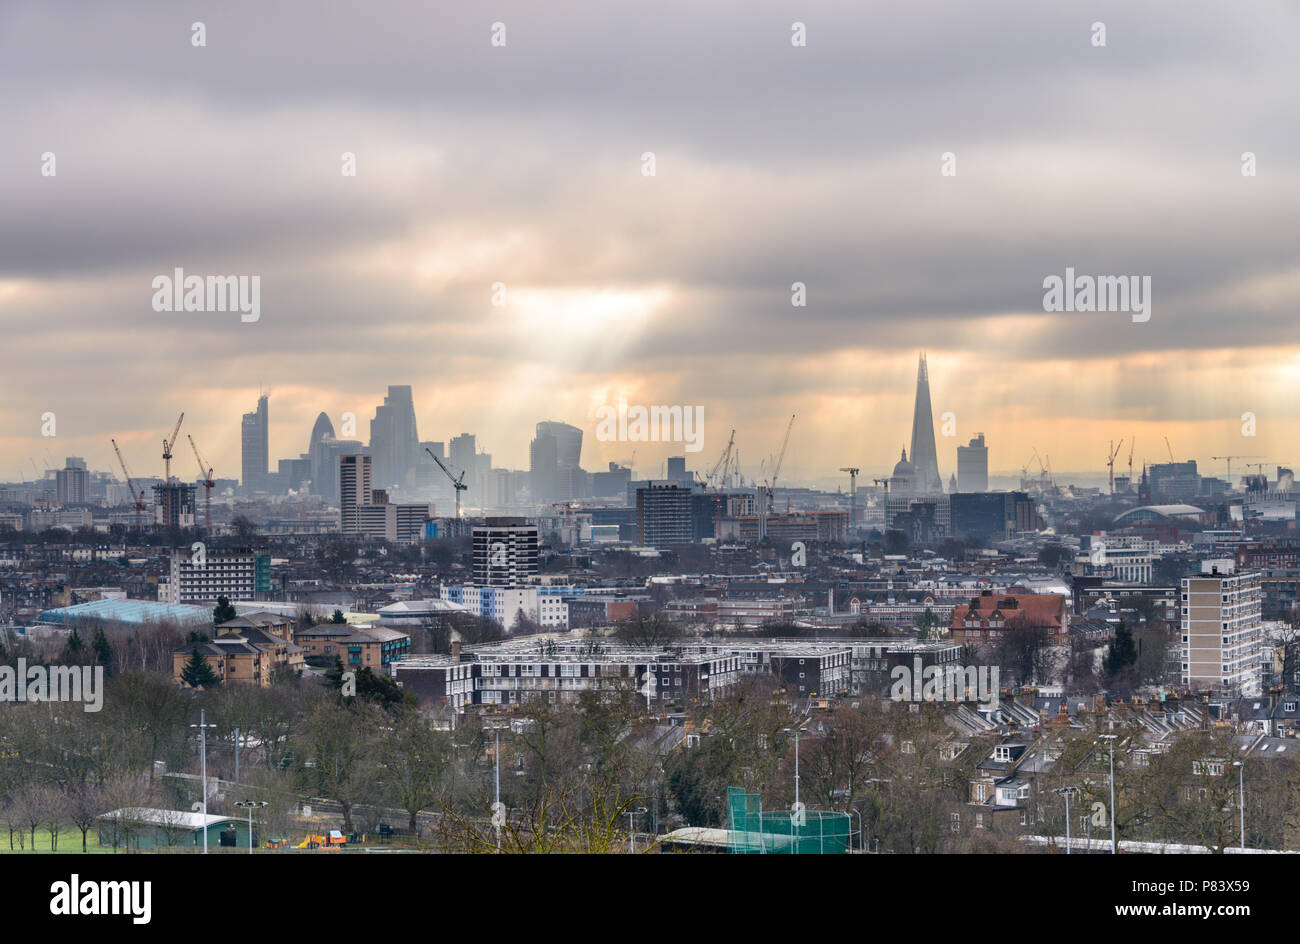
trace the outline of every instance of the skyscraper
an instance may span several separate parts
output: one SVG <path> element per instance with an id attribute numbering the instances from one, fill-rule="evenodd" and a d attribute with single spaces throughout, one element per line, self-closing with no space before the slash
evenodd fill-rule
<path id="1" fill-rule="evenodd" d="M 269 413 L 268 396 L 262 393 L 257 402 L 256 411 L 243 414 L 241 428 L 241 481 L 246 491 L 254 491 L 265 486 L 269 470 Z"/>
<path id="2" fill-rule="evenodd" d="M 370 453 L 373 459 L 375 480 L 382 488 L 413 487 L 415 483 L 415 470 L 418 463 L 419 444 L 411 385 L 390 385 L 383 404 L 377 408 L 370 430 Z"/>
<path id="3" fill-rule="evenodd" d="M 544 502 L 571 499 L 584 497 L 586 490 L 580 463 L 583 431 L 579 428 L 562 422 L 543 421 L 536 424 L 536 435 L 530 446 L 530 489 L 534 501 Z"/>
<path id="4" fill-rule="evenodd" d="M 957 446 L 957 486 L 959 491 L 971 493 L 988 491 L 988 452 L 983 432 L 971 439 L 969 446 Z"/>
<path id="5" fill-rule="evenodd" d="M 910 452 L 911 462 L 915 469 L 915 492 L 922 494 L 942 493 L 943 484 L 939 473 L 926 359 L 923 352 L 919 357 L 916 394 Z"/>

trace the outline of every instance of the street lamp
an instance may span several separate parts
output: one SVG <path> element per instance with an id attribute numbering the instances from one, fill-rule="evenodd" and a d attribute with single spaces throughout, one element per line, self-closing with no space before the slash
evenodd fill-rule
<path id="1" fill-rule="evenodd" d="M 793 733 L 794 737 L 795 757 L 794 782 L 794 799 L 793 816 L 797 818 L 802 811 L 800 800 L 799 740 L 799 733 L 801 729 L 809 720 L 811 711 L 811 702 L 803 717 L 790 727 L 783 729 L 787 733 Z"/>
<path id="2" fill-rule="evenodd" d="M 1240 761 L 1234 761 L 1232 765 L 1239 769 L 1239 780 L 1240 798 L 1239 802 L 1240 814 L 1240 843 L 1243 854 L 1245 850 L 1244 817 L 1244 763 Z"/>
<path id="3" fill-rule="evenodd" d="M 211 725 L 207 724 L 205 718 L 205 709 L 201 709 L 201 719 L 199 724 L 190 724 L 190 728 L 198 728 L 201 736 L 201 786 L 203 822 L 202 826 L 203 836 L 203 852 L 206 856 L 208 850 L 208 822 L 207 793 L 208 787 L 206 777 L 206 728 L 216 728 L 215 724 Z"/>
<path id="4" fill-rule="evenodd" d="M 634 843 L 635 837 L 633 818 L 638 815 L 643 815 L 649 812 L 646 807 L 642 806 L 626 812 L 629 817 L 629 850 L 630 854 L 635 854 L 635 849 Z"/>
<path id="5" fill-rule="evenodd" d="M 1079 788 L 1075 787 L 1056 788 L 1052 792 L 1064 796 L 1065 803 L 1066 825 L 1067 855 L 1071 854 L 1070 819 L 1070 810 L 1069 805 L 1071 796 L 1077 794 Z"/>
<path id="6" fill-rule="evenodd" d="M 1112 838 L 1112 854 L 1116 855 L 1118 851 L 1115 822 L 1115 794 L 1113 745 L 1117 735 L 1101 735 L 1101 738 L 1108 741 L 1110 758 L 1110 804 L 1109 815 Z"/>
<path id="7" fill-rule="evenodd" d="M 502 725 L 498 723 L 491 725 L 494 735 L 494 798 L 491 821 L 494 828 L 497 853 L 500 853 L 502 844 L 501 833 L 505 818 L 505 808 L 500 799 L 500 752 L 499 735 Z"/>
<path id="8" fill-rule="evenodd" d="M 262 808 L 268 805 L 268 801 L 249 801 L 236 801 L 234 804 L 235 807 L 248 809 L 249 849 L 249 854 L 253 854 L 253 830 L 252 813 L 254 808 Z"/>

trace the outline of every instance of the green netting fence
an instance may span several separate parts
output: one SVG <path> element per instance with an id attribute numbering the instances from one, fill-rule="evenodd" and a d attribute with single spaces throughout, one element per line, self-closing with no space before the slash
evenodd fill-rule
<path id="1" fill-rule="evenodd" d="M 729 826 L 728 852 L 740 854 L 845 854 L 850 850 L 851 820 L 849 813 L 804 810 L 800 816 L 784 810 L 763 812 L 760 794 L 746 793 L 742 788 L 730 787 L 728 791 Z"/>

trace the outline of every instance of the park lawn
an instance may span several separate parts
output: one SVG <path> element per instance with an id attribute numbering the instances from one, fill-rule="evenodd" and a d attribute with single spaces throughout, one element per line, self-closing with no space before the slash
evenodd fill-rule
<path id="1" fill-rule="evenodd" d="M 26 829 L 16 829 L 14 836 L 14 848 L 10 849 L 8 839 L 8 824 L 0 820 L 0 853 L 31 854 L 33 850 L 30 843 L 31 835 Z M 82 854 L 80 830 L 73 828 L 60 830 L 57 849 L 54 854 Z M 87 843 L 86 854 L 112 854 L 114 850 L 110 847 L 101 847 L 98 843 L 97 828 L 92 828 L 87 834 L 86 839 Z M 49 829 L 40 826 L 35 833 L 36 842 L 35 853 L 40 854 L 51 854 Z M 20 831 L 26 849 L 20 848 L 18 844 Z"/>

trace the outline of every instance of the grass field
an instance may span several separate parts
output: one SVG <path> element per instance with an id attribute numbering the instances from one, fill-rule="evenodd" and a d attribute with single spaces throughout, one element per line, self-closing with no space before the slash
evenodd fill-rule
<path id="1" fill-rule="evenodd" d="M 17 854 L 51 854 L 49 830 L 42 826 L 35 831 L 36 846 L 34 851 L 31 845 L 31 834 L 24 828 L 15 827 L 14 845 L 11 851 L 8 840 L 8 825 L 0 820 L 0 854 L 12 853 Z M 74 827 L 60 830 L 57 848 L 53 854 L 82 854 L 80 831 Z M 87 835 L 87 843 L 86 854 L 112 854 L 114 850 L 110 847 L 100 847 L 98 843 L 97 829 L 92 828 Z M 19 845 L 20 833 L 24 848 Z"/>

